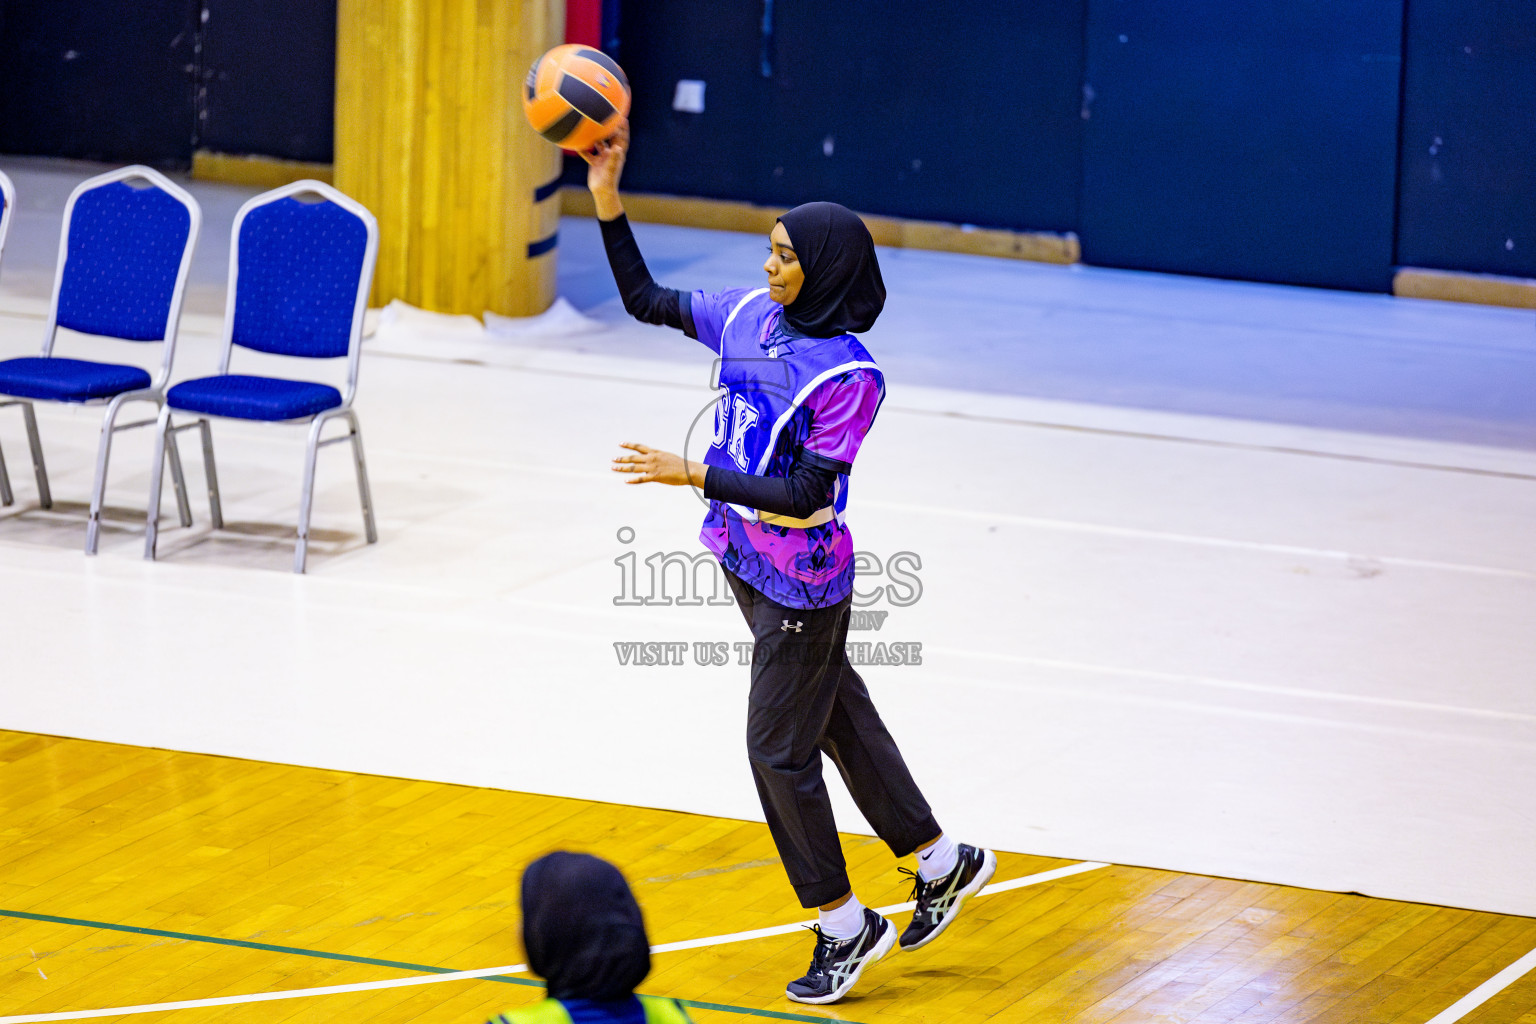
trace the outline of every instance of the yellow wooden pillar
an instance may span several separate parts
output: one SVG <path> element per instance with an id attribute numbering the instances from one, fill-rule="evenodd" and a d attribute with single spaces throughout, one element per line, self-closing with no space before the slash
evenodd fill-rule
<path id="1" fill-rule="evenodd" d="M 565 0 L 339 0 L 335 135 L 335 184 L 374 212 L 380 227 L 379 258 L 372 295 L 373 306 L 398 298 L 431 311 L 478 314 L 486 310 L 514 316 L 541 313 L 554 299 L 559 199 L 548 187 L 560 173 L 560 152 L 533 132 L 522 115 L 520 93 L 527 70 L 541 53 L 563 40 Z"/>

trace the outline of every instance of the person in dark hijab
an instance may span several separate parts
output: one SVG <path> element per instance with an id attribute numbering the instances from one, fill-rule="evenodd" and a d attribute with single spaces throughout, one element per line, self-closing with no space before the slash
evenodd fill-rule
<path id="1" fill-rule="evenodd" d="M 595 856 L 560 851 L 549 854 L 531 863 L 522 877 L 523 939 L 530 969 L 546 981 L 548 999 L 531 1007 L 498 1015 L 489 1024 L 686 1024 L 688 1017 L 676 1001 L 634 994 L 634 989 L 650 971 L 650 951 L 641 910 L 619 869 Z"/>
<path id="2" fill-rule="evenodd" d="M 778 218 L 790 247 L 799 259 L 805 280 L 793 301 L 784 307 L 784 319 L 792 329 L 808 337 L 825 338 L 847 333 L 867 333 L 883 309 L 886 293 L 871 235 L 859 217 L 844 207 L 831 202 L 813 202 L 794 208 Z"/>
<path id="3" fill-rule="evenodd" d="M 608 256 L 626 310 L 638 319 L 681 329 L 718 355 L 720 397 L 715 406 L 712 435 L 701 463 L 630 441 L 611 467 L 634 483 L 691 484 L 710 502 L 700 538 L 717 558 L 754 638 L 747 730 L 749 764 L 771 834 L 801 905 L 819 909 L 811 968 L 785 988 L 790 1000 L 819 1004 L 839 1001 L 898 941 L 894 926 L 853 896 L 823 776 L 823 753 L 832 760 L 862 813 L 897 857 L 918 855 L 913 877 L 915 913 L 898 940 L 903 950 L 919 948 L 939 936 L 996 871 L 996 857 L 990 850 L 955 842 L 942 831 L 845 651 L 856 559 L 845 515 L 853 462 L 885 396 L 884 373 L 856 335 L 872 329 L 887 298 L 871 233 L 856 214 L 833 202 L 806 203 L 778 216 L 769 236 L 765 288 L 712 292 L 665 289 L 651 278 L 624 214 L 617 187 L 628 144 L 627 123 L 587 155 L 588 177 Z"/>

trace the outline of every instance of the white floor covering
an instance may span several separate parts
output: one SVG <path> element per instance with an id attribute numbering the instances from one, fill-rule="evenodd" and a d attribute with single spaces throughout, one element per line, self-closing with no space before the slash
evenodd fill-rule
<path id="1" fill-rule="evenodd" d="M 1023 356 L 982 353 L 944 336 L 945 296 L 960 294 L 1005 336 L 1007 316 L 973 293 L 978 274 L 1000 283 L 999 307 L 1054 295 L 1050 330 L 1083 345 L 1106 307 L 1135 304 L 1116 330 L 1165 337 L 1170 320 L 1201 308 L 1210 338 L 1241 335 L 1279 306 L 1349 324 L 1401 368 L 1432 348 L 1463 376 L 1446 387 L 1506 396 L 1536 353 L 1529 313 L 907 252 L 881 255 L 906 311 L 891 322 L 890 395 L 852 478 L 856 545 L 880 558 L 915 552 L 922 597 L 851 640 L 921 642 L 921 666 L 869 666 L 864 676 L 946 828 L 963 839 L 1030 853 L 1135 864 L 1536 916 L 1536 626 L 1536 447 L 1525 434 L 1532 394 L 1501 399 L 1482 421 L 1472 400 L 1431 405 L 1290 394 L 1251 419 L 1216 416 L 1201 401 L 1085 401 L 1006 386 Z M 746 640 L 734 607 L 616 607 L 623 555 L 696 550 L 700 503 L 685 489 L 625 486 L 606 469 L 621 439 L 676 449 L 709 399 L 707 354 L 668 332 L 625 322 L 612 300 L 583 300 L 587 278 L 571 276 L 569 294 L 596 321 L 576 331 L 500 339 L 458 322 L 392 317 L 366 345 L 359 403 L 380 524 L 380 544 L 365 546 L 347 458 L 338 448 L 322 455 L 309 576 L 289 573 L 302 441 L 300 430 L 217 424 L 227 532 L 210 536 L 196 445 L 185 444 L 197 523 L 188 531 L 164 520 L 160 563 L 141 560 L 150 439 L 141 431 L 119 438 L 100 556 L 80 552 L 99 411 L 38 407 L 58 508 L 37 510 L 19 413 L 0 408 L 0 437 L 19 502 L 0 516 L 0 727 L 761 819 L 742 748 L 746 668 L 620 665 L 615 642 Z M 0 357 L 34 354 L 49 286 L 36 223 L 12 236 L 0 278 Z M 643 228 L 647 252 L 697 247 L 697 264 L 652 260 L 664 280 L 709 286 L 757 278 L 755 237 Z M 213 370 L 218 276 L 208 268 L 185 323 L 178 379 Z M 212 190 L 205 239 L 226 233 L 239 190 Z M 564 225 L 575 274 L 591 268 L 590 223 Z M 1341 416 L 1291 414 L 1325 407 L 1366 409 L 1374 432 L 1340 429 Z M 68 352 L 120 359 L 121 345 L 71 338 Z M 843 826 L 868 831 L 835 783 Z M 22 165 L 33 178 L 69 182 L 85 175 Z M 1394 409 L 1408 428 L 1381 428 Z"/>

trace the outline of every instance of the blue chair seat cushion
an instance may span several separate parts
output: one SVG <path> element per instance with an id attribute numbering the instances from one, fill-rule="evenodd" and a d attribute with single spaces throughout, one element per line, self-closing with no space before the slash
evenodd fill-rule
<path id="1" fill-rule="evenodd" d="M 247 420 L 278 421 L 306 418 L 342 405 L 342 394 L 335 388 L 325 384 L 257 376 L 228 374 L 185 381 L 174 386 L 166 393 L 166 402 L 172 409 Z"/>
<path id="2" fill-rule="evenodd" d="M 139 367 L 64 358 L 23 357 L 0 361 L 0 394 L 23 398 L 67 402 L 81 402 L 112 397 L 125 392 L 149 388 L 152 382 L 149 373 Z"/>

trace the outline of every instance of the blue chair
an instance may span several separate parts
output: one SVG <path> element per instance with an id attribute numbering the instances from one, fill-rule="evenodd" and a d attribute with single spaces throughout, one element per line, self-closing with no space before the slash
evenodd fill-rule
<path id="1" fill-rule="evenodd" d="M 6 236 L 8 231 L 15 202 L 15 192 L 13 183 L 5 173 L 0 171 L 0 257 L 3 257 Z"/>
<path id="2" fill-rule="evenodd" d="M 172 365 L 186 280 L 201 223 L 201 210 L 192 196 L 150 167 L 131 166 L 88 179 L 75 188 L 66 204 L 55 284 L 41 356 L 0 360 L 0 406 L 18 405 L 22 408 L 42 509 L 53 504 L 33 406 L 37 402 L 105 406 L 95 470 L 85 551 L 95 554 L 112 439 L 116 432 L 155 423 L 154 418 L 119 424 L 117 414 L 127 402 L 150 402 L 160 407 Z M 162 342 L 161 364 L 154 378 L 137 366 L 64 358 L 53 355 L 58 328 L 139 343 Z M 172 450 L 173 474 L 182 521 L 191 523 L 179 456 Z"/>
<path id="3" fill-rule="evenodd" d="M 241 208 L 234 221 L 223 349 L 219 375 L 180 382 L 169 390 L 159 419 L 152 474 L 145 548 L 145 559 L 155 559 L 163 468 L 177 431 L 200 427 L 213 528 L 224 526 L 208 420 L 212 417 L 309 426 L 293 572 L 305 571 L 316 459 L 319 447 L 344 441 L 351 443 L 367 541 L 374 544 L 377 536 L 359 424 L 352 405 L 356 393 L 363 319 L 377 255 L 378 223 L 367 209 L 327 184 L 308 179 L 254 197 Z M 306 359 L 347 359 L 345 391 L 316 382 L 229 373 L 234 347 Z M 349 431 L 321 441 L 326 423 L 343 420 Z M 173 413 L 193 414 L 196 421 L 173 425 Z"/>
<path id="4" fill-rule="evenodd" d="M 0 171 L 0 260 L 2 262 L 6 237 L 11 221 L 15 203 L 15 193 L 14 186 L 8 176 Z M 0 506 L 9 506 L 15 503 L 2 451 L 0 451 Z"/>

